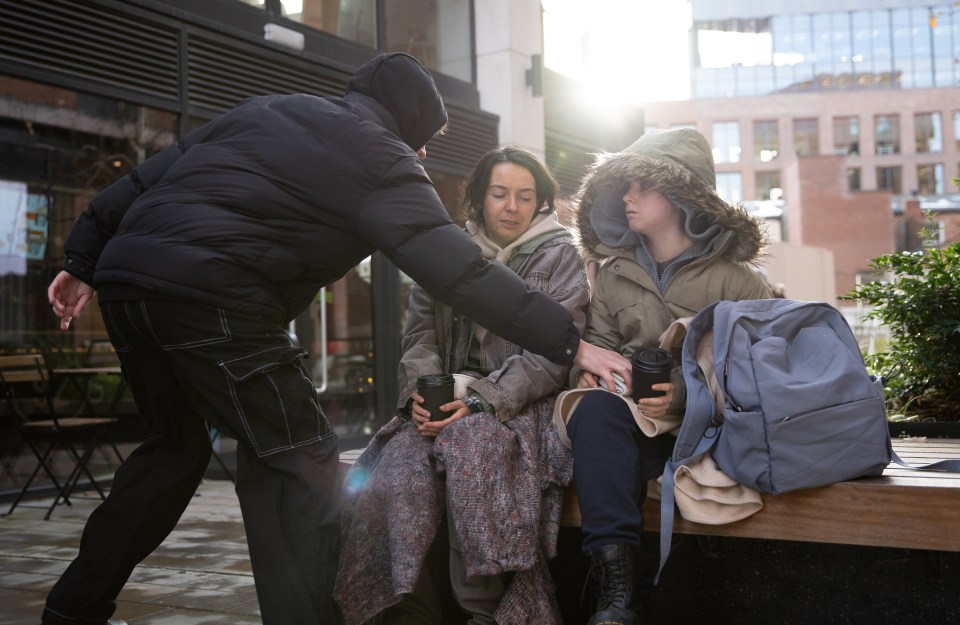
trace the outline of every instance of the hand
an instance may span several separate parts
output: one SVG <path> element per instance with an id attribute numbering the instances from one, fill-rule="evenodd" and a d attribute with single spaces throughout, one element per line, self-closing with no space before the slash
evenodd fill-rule
<path id="1" fill-rule="evenodd" d="M 79 316 L 95 293 L 95 289 L 66 271 L 61 271 L 48 288 L 48 301 L 52 305 L 54 314 L 61 318 L 60 330 L 67 330 L 72 320 Z"/>
<path id="2" fill-rule="evenodd" d="M 436 437 L 443 428 L 460 419 L 472 413 L 462 400 L 456 400 L 439 406 L 441 411 L 446 412 L 453 411 L 453 414 L 441 421 L 430 421 L 428 417 L 424 418 L 423 415 L 429 413 L 417 404 L 413 405 L 420 407 L 420 414 L 413 417 L 419 432 L 426 437 Z"/>
<path id="3" fill-rule="evenodd" d="M 651 385 L 652 390 L 666 392 L 663 396 L 658 397 L 642 398 L 637 402 L 637 406 L 644 415 L 650 418 L 659 418 L 666 415 L 673 398 L 674 390 L 674 385 L 671 383 L 659 383 Z"/>
<path id="4" fill-rule="evenodd" d="M 599 384 L 599 378 L 593 374 L 587 371 L 581 371 L 578 377 L 576 388 L 596 388 Z"/>
<path id="5" fill-rule="evenodd" d="M 574 360 L 575 364 L 586 372 L 593 374 L 602 380 L 602 385 L 609 389 L 613 389 L 617 386 L 611 373 L 617 373 L 624 379 L 627 393 L 631 392 L 632 369 L 629 361 L 620 354 L 585 342 L 581 340 L 579 348 Z M 599 382 L 591 386 L 600 386 Z M 578 381 L 579 388 L 582 376 Z"/>

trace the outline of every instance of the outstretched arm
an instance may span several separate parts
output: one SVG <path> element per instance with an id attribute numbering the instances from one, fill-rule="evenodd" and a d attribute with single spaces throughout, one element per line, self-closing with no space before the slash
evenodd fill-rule
<path id="1" fill-rule="evenodd" d="M 95 293 L 94 288 L 66 271 L 61 271 L 55 278 L 48 289 L 48 300 L 53 308 L 53 312 L 61 319 L 60 330 L 67 330 L 71 321 L 81 313 Z"/>

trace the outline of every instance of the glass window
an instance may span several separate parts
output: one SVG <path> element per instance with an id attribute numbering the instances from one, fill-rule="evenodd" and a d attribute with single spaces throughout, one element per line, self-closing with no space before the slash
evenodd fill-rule
<path id="1" fill-rule="evenodd" d="M 833 72 L 833 59 L 832 50 L 833 32 L 832 32 L 830 15 L 826 13 L 817 13 L 812 16 L 813 22 L 813 31 L 814 55 L 818 77 L 832 76 Z"/>
<path id="2" fill-rule="evenodd" d="M 861 191 L 861 168 L 847 168 L 846 175 L 847 173 L 847 187 L 848 191 Z"/>
<path id="3" fill-rule="evenodd" d="M 773 43 L 769 18 L 758 18 L 754 19 L 733 19 L 698 22 L 696 27 L 697 56 L 698 66 L 705 68 L 720 68 L 724 67 L 768 65 L 772 64 L 772 53 Z"/>
<path id="4" fill-rule="evenodd" d="M 426 67 L 466 81 L 472 81 L 471 16 L 469 0 L 438 2 L 431 0 L 384 0 L 384 21 L 386 26 L 383 50 L 406 52 L 418 59 Z"/>
<path id="5" fill-rule="evenodd" d="M 776 84 L 774 66 L 760 66 L 744 69 L 745 72 L 749 71 L 753 76 L 752 86 L 750 87 L 749 92 L 743 92 L 739 95 L 766 95 L 776 92 Z"/>
<path id="6" fill-rule="evenodd" d="M 889 167 L 878 167 L 876 171 L 877 175 L 877 184 L 878 190 L 884 190 L 889 191 L 894 194 L 902 194 L 902 175 L 900 166 L 893 166 Z"/>
<path id="7" fill-rule="evenodd" d="M 941 153 L 943 148 L 943 143 L 940 112 L 934 112 L 932 113 L 919 113 L 915 114 L 915 144 L 917 153 Z"/>
<path id="8" fill-rule="evenodd" d="M 0 353 L 25 349 L 43 351 L 49 367 L 80 365 L 89 342 L 107 339 L 95 297 L 87 311 L 73 321 L 68 332 L 61 332 L 47 302 L 46 287 L 64 262 L 63 243 L 74 223 L 95 194 L 132 171 L 135 166 L 176 139 L 177 118 L 174 114 L 127 102 L 0 75 L 0 92 L 14 98 L 15 106 L 9 107 L 2 117 L 0 139 Z"/>
<path id="9" fill-rule="evenodd" d="M 714 161 L 717 163 L 735 163 L 740 162 L 741 146 L 739 124 L 738 122 L 719 122 L 713 124 L 712 133 L 712 141 Z"/>
<path id="10" fill-rule="evenodd" d="M 954 138 L 955 144 L 955 148 L 960 152 L 960 111 L 955 111 L 953 115 Z"/>
<path id="11" fill-rule="evenodd" d="M 793 16 L 781 16 L 772 18 L 774 41 L 773 61 L 776 72 L 776 86 L 779 91 L 806 91 L 813 88 L 812 84 L 814 55 L 811 28 L 811 15 L 795 15 Z"/>
<path id="12" fill-rule="evenodd" d="M 783 190 L 781 186 L 781 178 L 780 171 L 761 171 L 763 172 L 756 172 L 755 178 L 756 184 L 755 200 L 779 200 L 783 199 Z"/>
<path id="13" fill-rule="evenodd" d="M 872 71 L 877 75 L 886 74 L 888 82 L 893 65 L 893 57 L 891 45 L 891 15 L 889 10 L 868 11 L 870 18 L 870 27 L 869 36 L 873 62 Z"/>
<path id="14" fill-rule="evenodd" d="M 873 36 L 874 30 L 871 23 L 871 13 L 866 11 L 858 11 L 853 13 L 851 17 L 852 25 L 852 61 L 856 78 L 856 88 L 862 89 L 871 87 L 873 81 L 869 78 L 874 72 Z"/>
<path id="15" fill-rule="evenodd" d="M 859 116 L 840 116 L 833 118 L 833 137 L 834 153 L 841 155 L 859 155 Z"/>
<path id="16" fill-rule="evenodd" d="M 883 114 L 874 116 L 874 129 L 876 153 L 878 155 L 900 154 L 900 140 L 899 119 L 899 115 L 887 115 Z"/>
<path id="17" fill-rule="evenodd" d="M 944 168 L 942 164 L 917 165 L 918 192 L 923 195 L 935 195 L 944 193 Z"/>
<path id="18" fill-rule="evenodd" d="M 813 119 L 793 119 L 794 141 L 795 154 L 799 156 L 812 155 L 819 155 L 818 119 Z"/>
<path id="19" fill-rule="evenodd" d="M 934 70 L 934 83 L 936 87 L 945 87 L 956 86 L 958 77 L 958 70 L 954 52 L 956 43 L 960 34 L 960 15 L 955 9 L 943 11 L 934 9 L 935 17 L 932 24 L 932 35 Z"/>
<path id="20" fill-rule="evenodd" d="M 892 50 L 894 69 L 896 87 L 913 88 L 911 60 L 912 55 L 911 36 L 912 27 L 910 21 L 909 9 L 895 9 L 890 12 L 892 36 Z"/>
<path id="21" fill-rule="evenodd" d="M 761 120 L 753 122 L 754 144 L 754 158 L 761 162 L 769 162 L 777 158 L 779 151 L 779 145 L 778 124 L 777 120 Z"/>
<path id="22" fill-rule="evenodd" d="M 742 176 L 739 172 L 717 172 L 717 192 L 719 196 L 727 202 L 736 204 L 743 201 Z"/>
<path id="23" fill-rule="evenodd" d="M 372 48 L 377 47 L 376 34 L 376 0 L 280 0 L 282 15 L 286 18 Z M 242 0 L 248 4 L 263 7 L 265 3 L 261 0 Z"/>
<path id="24" fill-rule="evenodd" d="M 406 52 L 417 58 L 426 67 L 469 82 L 473 80 L 472 69 L 471 2 L 467 0 L 451 0 L 440 2 L 433 0 L 319 0 L 278 0 L 285 18 L 363 45 L 388 51 Z M 384 41 L 378 41 L 378 7 L 383 7 L 379 22 L 383 24 Z M 239 0 L 255 6 L 264 7 L 264 0 Z"/>

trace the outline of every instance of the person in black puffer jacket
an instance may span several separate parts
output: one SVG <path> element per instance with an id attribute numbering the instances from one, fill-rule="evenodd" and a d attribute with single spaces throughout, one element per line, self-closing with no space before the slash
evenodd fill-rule
<path id="1" fill-rule="evenodd" d="M 253 97 L 145 161 L 133 173 L 99 194 L 77 221 L 65 244 L 67 260 L 47 293 L 64 330 L 97 291 L 107 329 L 140 412 L 153 432 L 118 470 L 109 497 L 88 519 L 80 552 L 48 595 L 42 623 L 104 624 L 115 611 L 115 599 L 135 566 L 166 538 L 190 500 L 208 464 L 212 450 L 205 421 L 238 440 L 238 490 L 264 624 L 335 624 L 340 618 L 331 596 L 339 551 L 340 501 L 337 440 L 319 405 L 304 360 L 307 352 L 292 344 L 285 327 L 326 286 L 377 249 L 440 300 L 471 311 L 477 324 L 559 363 L 575 362 L 602 375 L 630 371 L 622 356 L 581 343 L 570 313 L 543 293 L 530 289 L 508 268 L 484 260 L 469 238 L 450 220 L 417 157 L 425 158 L 425 146 L 448 122 L 444 105 L 430 74 L 410 55 L 383 54 L 358 68 L 342 98 L 293 95 Z"/>

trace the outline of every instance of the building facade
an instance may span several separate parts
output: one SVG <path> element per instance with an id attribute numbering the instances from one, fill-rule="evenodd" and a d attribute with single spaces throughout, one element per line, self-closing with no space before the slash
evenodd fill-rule
<path id="1" fill-rule="evenodd" d="M 898 249 L 915 249 L 921 243 L 905 224 L 904 207 L 909 200 L 938 213 L 933 224 L 945 241 L 955 240 L 960 209 L 960 190 L 951 182 L 960 172 L 960 9 L 954 4 L 917 1 L 854 0 L 766 3 L 747 0 L 692 0 L 690 101 L 649 103 L 645 108 L 648 128 L 696 127 L 711 140 L 718 174 L 718 190 L 728 201 L 742 201 L 767 218 L 773 238 L 797 245 L 824 247 L 835 252 L 835 294 L 844 294 L 860 279 L 869 277 L 869 258 Z"/>
<path id="2" fill-rule="evenodd" d="M 431 143 L 427 168 L 451 214 L 455 214 L 458 187 L 476 159 L 498 141 L 498 116 L 481 110 L 475 75 L 473 2 L 332 2 L 326 1 L 246 3 L 239 0 L 89 0 L 84 2 L 27 0 L 0 3 L 0 241 L 0 353 L 41 351 L 53 367 L 82 364 L 88 346 L 106 336 L 95 304 L 62 334 L 46 300 L 46 287 L 63 262 L 62 241 L 91 197 L 155 152 L 249 96 L 270 93 L 342 94 L 352 70 L 380 51 L 403 51 L 415 55 L 434 73 L 450 113 L 450 132 Z M 293 329 L 314 358 L 317 383 L 330 420 L 343 438 L 366 436 L 393 411 L 401 324 L 408 283 L 385 259 L 376 254 L 321 293 Z"/>
<path id="3" fill-rule="evenodd" d="M 545 106 L 547 91 L 557 103 L 571 91 L 562 78 L 543 73 L 541 7 L 537 0 L 203 0 L 24 0 L 20 2 L 0 1 L 0 260 L 0 353 L 43 352 L 53 367 L 82 365 L 88 348 L 107 338 L 95 304 L 62 334 L 46 300 L 46 287 L 63 263 L 63 238 L 93 196 L 148 157 L 245 98 L 268 93 L 342 94 L 352 71 L 380 51 L 402 51 L 417 57 L 434 75 L 451 117 L 448 133 L 430 142 L 426 168 L 453 219 L 458 220 L 458 189 L 477 157 L 498 143 L 521 143 L 547 158 L 568 193 L 574 191 L 585 166 L 610 133 L 562 106 Z M 394 412 L 400 339 L 410 281 L 377 253 L 323 291 L 291 328 L 313 358 L 315 377 L 328 418 L 348 445 L 363 441 Z M 636 122 L 617 143 L 631 141 L 643 128 Z M 129 399 L 120 408 L 134 409 Z"/>

